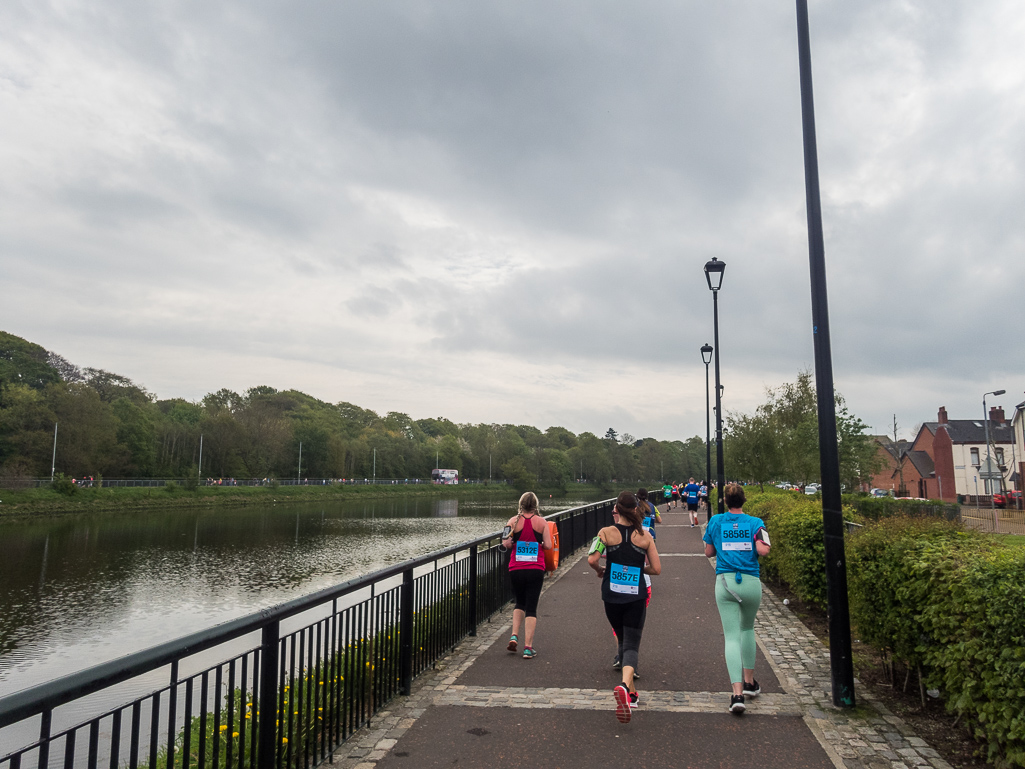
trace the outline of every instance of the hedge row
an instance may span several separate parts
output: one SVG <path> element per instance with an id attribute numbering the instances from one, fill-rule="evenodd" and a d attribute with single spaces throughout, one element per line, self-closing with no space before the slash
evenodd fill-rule
<path id="1" fill-rule="evenodd" d="M 926 685 L 940 690 L 948 710 L 958 714 L 988 746 L 988 760 L 999 767 L 1025 767 L 1025 547 L 1011 545 L 979 533 L 961 530 L 957 524 L 942 519 L 895 516 L 869 522 L 847 538 L 848 580 L 851 620 L 859 637 L 913 668 L 920 667 Z M 786 502 L 758 495 L 744 509 L 766 521 L 774 546 L 764 565 L 768 576 L 785 581 L 798 596 L 823 607 L 826 601 L 821 505 L 797 498 Z"/>

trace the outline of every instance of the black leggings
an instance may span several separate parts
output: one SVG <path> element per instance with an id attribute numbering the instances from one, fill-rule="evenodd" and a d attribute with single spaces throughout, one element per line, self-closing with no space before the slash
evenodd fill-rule
<path id="1" fill-rule="evenodd" d="M 637 668 L 639 648 L 646 615 L 646 599 L 642 598 L 638 600 L 621 604 L 604 602 L 605 613 L 618 639 L 620 659 L 624 667 Z"/>
<path id="2" fill-rule="evenodd" d="M 510 571 L 510 577 L 515 600 L 515 609 L 524 611 L 527 617 L 536 617 L 537 607 L 541 591 L 543 586 L 544 570 L 538 569 L 520 569 Z"/>

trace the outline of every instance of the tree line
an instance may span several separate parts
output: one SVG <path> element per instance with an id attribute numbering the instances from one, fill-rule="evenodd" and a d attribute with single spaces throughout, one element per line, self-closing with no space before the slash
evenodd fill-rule
<path id="1" fill-rule="evenodd" d="M 531 425 L 491 424 L 457 424 L 443 417 L 416 419 L 399 412 L 377 413 L 348 402 L 328 403 L 302 392 L 257 385 L 240 394 L 223 388 L 194 403 L 180 398 L 160 399 L 126 377 L 98 369 L 79 368 L 62 357 L 23 339 L 0 331 L 0 474 L 7 478 L 49 477 L 53 458 L 54 428 L 57 424 L 55 470 L 71 476 L 182 478 L 190 474 L 228 478 L 371 478 L 429 478 L 433 467 L 457 469 L 463 478 L 509 481 L 519 486 L 561 486 L 575 478 L 603 484 L 616 479 L 631 482 L 704 475 L 704 441 L 696 436 L 686 441 L 639 440 L 610 428 L 600 437 L 587 431 L 578 435 L 558 425 L 543 431 Z"/>
<path id="2" fill-rule="evenodd" d="M 670 442 L 636 437 L 608 428 L 602 436 L 553 426 L 543 431 L 531 425 L 493 424 L 457 424 L 443 417 L 415 419 L 402 412 L 377 413 L 348 402 L 329 403 L 299 391 L 257 386 L 240 393 L 223 388 L 195 402 L 179 398 L 161 399 L 124 376 L 93 368 L 81 368 L 35 344 L 0 330 L 0 480 L 49 477 L 52 465 L 67 476 L 269 478 L 428 478 L 433 467 L 457 469 L 463 478 L 512 482 L 515 486 L 562 486 L 576 478 L 599 484 L 674 481 L 705 477 L 705 443 L 700 436 Z M 797 382 L 769 392 L 769 400 L 752 415 L 727 415 L 724 443 L 728 478 L 759 483 L 779 479 L 805 483 L 818 477 L 815 402 L 810 374 L 802 373 Z M 845 478 L 852 483 L 869 469 L 871 450 L 862 422 L 848 413 L 839 397 L 838 424 Z M 54 458 L 54 425 L 58 431 Z"/>

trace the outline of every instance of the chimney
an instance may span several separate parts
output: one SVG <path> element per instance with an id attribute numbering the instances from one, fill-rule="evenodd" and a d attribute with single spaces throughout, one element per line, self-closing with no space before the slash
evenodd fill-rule
<path id="1" fill-rule="evenodd" d="M 1005 416 L 1002 407 L 992 406 L 990 409 L 990 420 L 997 426 L 1001 426 L 1005 421 Z"/>
<path id="2" fill-rule="evenodd" d="M 940 406 L 938 413 L 938 424 L 947 424 L 948 422 L 947 412 L 946 411 L 945 406 Z"/>

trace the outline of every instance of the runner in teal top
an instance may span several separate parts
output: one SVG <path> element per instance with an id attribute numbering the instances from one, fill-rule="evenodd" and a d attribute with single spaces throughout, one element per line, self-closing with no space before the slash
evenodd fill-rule
<path id="1" fill-rule="evenodd" d="M 729 710 L 738 715 L 745 711 L 745 696 L 756 697 L 761 689 L 754 678 L 756 651 L 754 623 L 761 598 L 760 568 L 758 558 L 767 555 L 770 549 L 769 537 L 762 520 L 744 513 L 742 507 L 746 499 L 743 488 L 737 484 L 728 484 L 725 489 L 726 513 L 712 517 L 707 525 L 704 537 L 706 557 L 716 557 L 715 597 L 725 636 L 725 656 L 733 690 Z"/>

